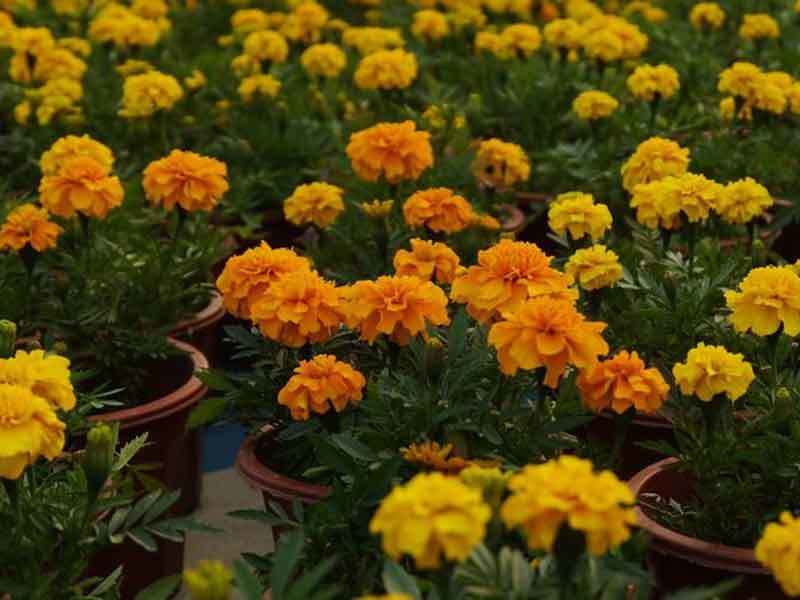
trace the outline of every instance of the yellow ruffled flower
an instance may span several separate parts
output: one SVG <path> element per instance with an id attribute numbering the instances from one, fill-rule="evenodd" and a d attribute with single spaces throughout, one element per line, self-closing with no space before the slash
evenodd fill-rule
<path id="1" fill-rule="evenodd" d="M 680 175 L 687 172 L 689 164 L 689 150 L 682 147 L 674 141 L 659 137 L 652 137 L 639 144 L 634 154 L 622 165 L 621 172 L 623 180 L 623 187 L 631 193 L 636 185 L 661 179 L 670 175 Z"/>
<path id="2" fill-rule="evenodd" d="M 466 199 L 447 188 L 431 188 L 416 192 L 407 199 L 403 206 L 403 213 L 406 224 L 413 228 L 426 227 L 432 231 L 450 234 L 458 232 L 468 227 L 473 223 L 474 217 L 472 206 Z"/>
<path id="3" fill-rule="evenodd" d="M 763 215 L 767 209 L 773 205 L 774 201 L 766 188 L 751 178 L 748 177 L 728 184 L 720 191 L 715 208 L 721 218 L 730 223 L 746 223 Z"/>
<path id="4" fill-rule="evenodd" d="M 187 211 L 211 211 L 229 188 L 227 180 L 227 167 L 225 163 L 218 160 L 191 152 L 174 149 L 168 156 L 150 163 L 144 170 L 142 183 L 146 198 L 154 205 L 162 204 L 166 210 L 173 210 L 177 204 Z"/>
<path id="5" fill-rule="evenodd" d="M 510 40 L 493 31 L 480 31 L 476 33 L 474 41 L 474 47 L 476 54 L 487 52 L 502 60 L 508 60 L 514 57 L 515 53 L 510 44 Z"/>
<path id="6" fill-rule="evenodd" d="M 341 413 L 347 406 L 357 405 L 361 400 L 366 381 L 363 375 L 347 363 L 337 360 L 335 356 L 327 354 L 320 354 L 309 360 L 300 361 L 291 378 L 278 394 L 278 403 L 289 408 L 294 420 L 309 420 L 310 413 L 325 414 L 332 408 Z"/>
<path id="7" fill-rule="evenodd" d="M 501 36 L 505 41 L 506 45 L 522 57 L 529 57 L 540 48 L 542 41 L 541 33 L 536 26 L 526 23 L 517 23 L 506 26 L 501 32 Z"/>
<path id="8" fill-rule="evenodd" d="M 411 31 L 414 36 L 418 38 L 435 41 L 444 38 L 450 34 L 450 26 L 445 15 L 440 11 L 432 9 L 427 9 L 416 12 L 413 16 L 413 21 L 411 27 Z"/>
<path id="9" fill-rule="evenodd" d="M 387 555 L 396 560 L 405 555 L 412 556 L 418 569 L 436 569 L 440 567 L 443 556 L 447 561 L 462 562 L 484 538 L 487 524 L 491 517 L 491 509 L 483 500 L 480 491 L 467 486 L 456 478 L 446 476 L 440 473 L 418 474 L 405 485 L 395 487 L 381 503 L 370 523 L 370 533 L 382 535 L 382 546 Z"/>
<path id="10" fill-rule="evenodd" d="M 271 28 L 270 16 L 264 11 L 256 8 L 240 9 L 234 12 L 230 20 L 231 26 L 235 33 L 242 35 L 255 31 L 264 30 Z"/>
<path id="11" fill-rule="evenodd" d="M 255 74 L 244 78 L 240 84 L 237 91 L 245 104 L 251 103 L 256 97 L 273 98 L 277 96 L 281 88 L 281 82 L 276 79 L 272 76 L 267 74 Z"/>
<path id="12" fill-rule="evenodd" d="M 323 229 L 333 224 L 345 208 L 343 200 L 343 190 L 337 186 L 322 182 L 316 182 L 298 186 L 283 204 L 284 215 L 288 221 L 296 225 L 305 225 L 311 223 Z"/>
<path id="13" fill-rule="evenodd" d="M 289 47 L 285 37 L 279 33 L 272 31 L 266 30 L 252 32 L 245 38 L 243 46 L 244 52 L 247 55 L 258 61 L 269 61 L 275 63 L 281 63 L 286 61 L 289 53 Z"/>
<path id="14" fill-rule="evenodd" d="M 777 21 L 768 14 L 759 13 L 757 14 L 745 14 L 738 32 L 740 37 L 750 40 L 767 39 L 775 39 L 780 37 L 780 27 Z"/>
<path id="15" fill-rule="evenodd" d="M 14 107 L 13 112 L 15 121 L 20 125 L 25 126 L 27 125 L 31 115 L 32 111 L 32 105 L 28 100 L 21 102 Z"/>
<path id="16" fill-rule="evenodd" d="M 676 201 L 676 197 L 668 192 L 668 184 L 666 178 L 647 183 L 635 185 L 632 191 L 630 206 L 636 210 L 636 220 L 650 229 L 656 229 L 660 227 L 667 229 L 676 229 L 680 224 L 680 207 Z"/>
<path id="17" fill-rule="evenodd" d="M 228 600 L 232 599 L 233 581 L 233 573 L 222 563 L 218 561 L 200 561 L 195 569 L 188 569 L 183 572 L 183 580 L 191 595 L 193 600 Z"/>
<path id="18" fill-rule="evenodd" d="M 563 456 L 540 465 L 528 465 L 512 478 L 508 485 L 511 495 L 501 507 L 501 518 L 508 528 L 520 527 L 525 533 L 530 548 L 551 552 L 560 529 L 565 525 L 585 535 L 587 549 L 592 555 L 601 556 L 629 539 L 631 526 L 637 524 L 634 509 L 635 497 L 628 487 L 609 471 L 594 472 L 590 461 L 571 456 Z"/>
<path id="19" fill-rule="evenodd" d="M 13 358 L 0 359 L 0 384 L 9 384 L 25 388 L 37 396 L 46 400 L 54 410 L 61 410 L 68 411 L 73 409 L 77 401 L 71 380 L 70 367 L 70 362 L 67 358 L 54 354 L 47 354 L 42 350 L 25 351 L 17 350 Z"/>
<path id="20" fill-rule="evenodd" d="M 570 18 L 554 19 L 544 26 L 543 33 L 544 38 L 547 44 L 557 49 L 575 52 L 580 48 L 584 32 L 583 28 L 580 23 Z"/>
<path id="21" fill-rule="evenodd" d="M 385 218 L 390 214 L 394 204 L 394 201 L 390 199 L 384 200 L 376 199 L 370 202 L 363 203 L 358 207 L 368 216 L 375 219 L 381 219 Z"/>
<path id="22" fill-rule="evenodd" d="M 478 7 L 465 4 L 458 4 L 451 7 L 447 14 L 448 19 L 456 31 L 461 31 L 468 28 L 481 29 L 487 24 L 487 15 Z"/>
<path id="23" fill-rule="evenodd" d="M 190 75 L 184 78 L 183 82 L 187 89 L 191 91 L 197 91 L 205 87 L 208 83 L 207 77 L 205 75 L 200 69 L 194 69 Z"/>
<path id="24" fill-rule="evenodd" d="M 800 571 L 797 567 L 800 562 L 800 520 L 787 511 L 780 513 L 779 521 L 768 524 L 755 547 L 755 556 L 758 561 L 769 569 L 786 594 L 791 597 L 800 596 Z"/>
<path id="25" fill-rule="evenodd" d="M 12 39 L 11 49 L 18 54 L 28 54 L 32 56 L 36 56 L 55 47 L 56 42 L 51 31 L 45 27 L 19 27 L 14 30 L 14 35 Z"/>
<path id="26" fill-rule="evenodd" d="M 326 25 L 330 17 L 324 6 L 312 0 L 306 0 L 296 5 L 280 26 L 281 33 L 293 41 L 299 41 L 308 44 L 318 42 L 321 37 L 322 30 Z"/>
<path id="27" fill-rule="evenodd" d="M 177 79 L 169 75 L 156 71 L 131 76 L 126 78 L 123 85 L 123 91 L 122 108 L 118 111 L 119 115 L 125 118 L 147 118 L 159 111 L 170 111 L 183 96 L 183 91 Z"/>
<path id="28" fill-rule="evenodd" d="M 548 213 L 548 226 L 558 235 L 564 235 L 568 232 L 575 241 L 588 235 L 594 241 L 600 240 L 612 226 L 612 216 L 607 206 L 603 204 L 595 204 L 592 195 L 579 192 L 571 192 L 559 195 L 549 208 Z"/>
<path id="29" fill-rule="evenodd" d="M 664 194 L 661 200 L 663 204 L 672 210 L 676 208 L 688 218 L 689 222 L 705 221 L 708 217 L 711 209 L 717 207 L 724 187 L 700 174 L 686 173 L 681 175 L 666 177 L 660 181 L 660 194 Z M 670 214 L 664 219 L 669 221 L 673 216 Z"/>
<path id="30" fill-rule="evenodd" d="M 86 58 L 91 54 L 91 45 L 88 40 L 77 37 L 65 37 L 57 39 L 57 47 L 69 50 L 74 54 Z"/>
<path id="31" fill-rule="evenodd" d="M 33 80 L 42 82 L 60 78 L 69 79 L 80 80 L 86 71 L 87 67 L 86 63 L 75 55 L 69 50 L 61 48 L 55 48 L 41 53 L 37 56 L 33 70 L 32 75 Z"/>
<path id="32" fill-rule="evenodd" d="M 723 26 L 726 16 L 725 12 L 720 5 L 714 2 L 699 2 L 692 7 L 689 17 L 690 22 L 695 29 L 700 30 L 706 29 L 717 30 Z"/>
<path id="33" fill-rule="evenodd" d="M 666 401 L 669 391 L 669 386 L 657 368 L 647 368 L 636 352 L 621 351 L 612 358 L 601 361 L 592 367 L 581 371 L 577 383 L 584 405 L 591 410 L 598 412 L 611 409 L 618 414 L 622 414 L 632 407 L 638 412 L 655 413 Z"/>
<path id="34" fill-rule="evenodd" d="M 242 54 L 233 58 L 230 64 L 232 70 L 237 77 L 243 78 L 251 75 L 255 75 L 261 73 L 261 62 L 249 55 L 245 54 Z"/>
<path id="35" fill-rule="evenodd" d="M 735 116 L 736 106 L 735 99 L 729 96 L 721 100 L 719 104 L 719 108 L 720 118 L 725 121 L 732 121 Z"/>
<path id="36" fill-rule="evenodd" d="M 415 180 L 434 163 L 433 151 L 430 141 L 430 133 L 416 130 L 416 125 L 412 120 L 399 123 L 379 123 L 369 128 L 352 134 L 346 148 L 346 152 L 358 177 L 366 181 L 376 182 L 382 175 L 392 185 L 404 180 Z"/>
<path id="37" fill-rule="evenodd" d="M 687 354 L 686 362 L 674 365 L 672 372 L 676 382 L 685 396 L 694 395 L 704 402 L 711 401 L 717 394 L 724 394 L 733 402 L 746 393 L 755 376 L 751 365 L 744 358 L 742 354 L 731 353 L 721 346 L 708 346 L 701 342 Z"/>
<path id="38" fill-rule="evenodd" d="M 400 249 L 396 253 L 393 260 L 393 264 L 398 276 L 414 276 L 420 279 L 429 281 L 434 279 L 438 284 L 448 284 L 452 282 L 460 265 L 460 260 L 457 254 L 445 244 L 438 242 L 433 242 L 414 238 L 410 241 L 411 250 Z"/>
<path id="39" fill-rule="evenodd" d="M 315 44 L 306 49 L 301 56 L 300 61 L 304 69 L 311 75 L 332 78 L 337 77 L 347 64 L 347 57 L 340 47 L 334 44 L 326 43 L 324 44 Z"/>
<path id="40" fill-rule="evenodd" d="M 565 265 L 565 273 L 575 279 L 580 287 L 586 290 L 594 290 L 612 286 L 622 279 L 623 273 L 617 254 L 603 245 L 596 245 L 586 248 L 577 250 L 569 259 Z"/>
<path id="41" fill-rule="evenodd" d="M 115 67 L 115 71 L 122 76 L 126 78 L 130 76 L 149 72 L 155 70 L 155 67 L 147 61 L 135 59 L 128 59 L 123 63 Z"/>
<path id="42" fill-rule="evenodd" d="M 501 140 L 497 138 L 493 138 L 481 142 L 478 147 L 477 153 L 472 165 L 472 173 L 481 184 L 498 188 L 507 188 L 528 180 L 531 168 L 529 159 L 523 149 L 519 145 Z"/>
<path id="43" fill-rule="evenodd" d="M 8 214 L 5 221 L 0 228 L 0 250 L 10 249 L 18 251 L 29 245 L 38 253 L 55 247 L 58 239 L 63 230 L 59 225 L 50 221 L 48 211 L 29 203 L 17 207 Z"/>
<path id="44" fill-rule="evenodd" d="M 87 156 L 78 156 L 65 162 L 56 175 L 45 175 L 40 182 L 39 190 L 42 205 L 52 213 L 65 218 L 71 218 L 78 212 L 90 217 L 104 219 L 109 211 L 123 203 L 124 190 L 118 177 L 109 175 L 105 167 L 94 159 Z"/>
<path id="45" fill-rule="evenodd" d="M 576 97 L 572 105 L 573 110 L 580 119 L 591 121 L 609 117 L 619 108 L 619 102 L 612 96 L 604 92 L 595 90 L 583 92 Z"/>
<path id="46" fill-rule="evenodd" d="M 661 64 L 656 66 L 648 65 L 642 65 L 637 67 L 627 80 L 627 86 L 636 97 L 651 103 L 657 98 L 668 99 L 675 95 L 680 87 L 679 77 L 677 71 L 669 65 Z"/>
<path id="47" fill-rule="evenodd" d="M 405 41 L 400 30 L 394 29 L 375 27 L 349 27 L 342 33 L 342 43 L 347 47 L 355 48 L 363 57 L 378 51 L 401 48 L 405 46 Z"/>
<path id="48" fill-rule="evenodd" d="M 724 293 L 728 307 L 732 311 L 728 318 L 738 333 L 750 330 L 757 335 L 764 336 L 770 335 L 778 331 L 782 323 L 784 333 L 790 336 L 796 336 L 800 331 L 800 276 L 790 267 L 769 266 L 752 269 L 740 284 L 739 291 L 728 290 Z"/>
<path id="49" fill-rule="evenodd" d="M 159 22 L 141 17 L 122 5 L 115 3 L 111 3 L 94 17 L 89 25 L 88 36 L 96 42 L 105 43 L 109 42 L 121 49 L 126 49 L 130 47 L 148 47 L 156 45 L 161 37 L 163 29 Z"/>
<path id="50" fill-rule="evenodd" d="M 111 149 L 87 135 L 80 136 L 68 135 L 57 139 L 50 148 L 42 154 L 40 161 L 40 167 L 44 175 L 55 175 L 65 163 L 75 157 L 84 156 L 94 159 L 103 167 L 106 173 L 110 173 L 113 167 L 114 157 Z"/>
<path id="51" fill-rule="evenodd" d="M 418 67 L 416 58 L 414 54 L 401 49 L 393 50 L 379 50 L 362 58 L 354 74 L 354 83 L 361 89 L 373 90 L 404 89 L 410 86 L 418 76 Z"/>

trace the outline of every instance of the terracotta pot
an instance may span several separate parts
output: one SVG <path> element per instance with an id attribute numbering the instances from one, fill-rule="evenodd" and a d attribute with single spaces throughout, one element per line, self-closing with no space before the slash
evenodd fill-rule
<path id="1" fill-rule="evenodd" d="M 705 541 L 676 532 L 660 524 L 648 515 L 646 508 L 636 507 L 639 525 L 651 535 L 649 561 L 661 591 L 673 591 L 682 587 L 708 585 L 738 576 L 743 578 L 741 585 L 725 597 L 730 600 L 770 600 L 787 598 L 765 568 L 757 562 L 751 548 L 734 547 Z M 675 468 L 679 461 L 673 457 L 659 461 L 639 472 L 630 480 L 629 485 L 639 503 L 649 495 L 668 500 L 684 500 L 691 495 L 691 476 Z"/>
<path id="2" fill-rule="evenodd" d="M 219 343 L 221 332 L 221 322 L 225 314 L 222 296 L 214 290 L 208 304 L 205 308 L 194 315 L 178 322 L 170 334 L 171 336 L 185 341 L 199 350 L 211 364 L 216 364 Z"/>
<path id="3" fill-rule="evenodd" d="M 503 214 L 500 220 L 501 222 L 501 228 L 503 232 L 512 233 L 517 233 L 522 229 L 525 223 L 525 215 L 518 207 L 512 204 L 503 204 L 498 207 Z"/>

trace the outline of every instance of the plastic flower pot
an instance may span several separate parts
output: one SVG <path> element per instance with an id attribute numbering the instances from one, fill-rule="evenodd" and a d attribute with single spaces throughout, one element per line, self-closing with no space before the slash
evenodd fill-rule
<path id="1" fill-rule="evenodd" d="M 742 584 L 726 597 L 732 600 L 743 600 L 747 599 L 770 600 L 787 598 L 765 568 L 756 561 L 752 548 L 733 547 L 706 541 L 682 534 L 659 523 L 648 513 L 647 501 L 684 501 L 692 494 L 692 479 L 689 473 L 680 471 L 675 468 L 679 461 L 673 458 L 668 458 L 651 465 L 636 474 L 629 482 L 629 486 L 637 498 L 637 517 L 640 527 L 649 533 L 651 540 L 648 560 L 654 572 L 659 589 L 665 592 L 676 590 L 683 587 L 708 585 L 737 577 L 742 577 Z"/>
<path id="2" fill-rule="evenodd" d="M 502 214 L 500 221 L 501 221 L 501 231 L 508 233 L 517 233 L 525 226 L 525 215 L 518 207 L 512 204 L 503 204 L 498 207 Z"/>
<path id="3" fill-rule="evenodd" d="M 225 314 L 222 296 L 214 290 L 207 306 L 192 316 L 180 321 L 171 332 L 171 336 L 185 341 L 200 351 L 212 365 L 216 363 L 221 332 L 221 322 Z"/>

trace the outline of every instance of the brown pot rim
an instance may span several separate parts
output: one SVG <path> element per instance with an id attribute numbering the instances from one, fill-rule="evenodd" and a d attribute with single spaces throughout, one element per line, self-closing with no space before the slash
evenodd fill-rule
<path id="1" fill-rule="evenodd" d="M 332 492 L 330 487 L 313 484 L 292 478 L 281 474 L 269 468 L 259 460 L 256 451 L 258 441 L 264 436 L 275 436 L 276 428 L 272 426 L 266 426 L 258 436 L 248 436 L 241 445 L 236 457 L 236 468 L 250 486 L 262 492 L 281 500 L 291 501 L 296 498 L 306 504 L 315 503 L 327 497 Z"/>
<path id="2" fill-rule="evenodd" d="M 225 315 L 225 310 L 222 296 L 217 290 L 212 290 L 210 299 L 208 305 L 200 311 L 190 317 L 180 320 L 175 326 L 170 334 L 174 336 L 195 331 L 209 327 L 220 321 Z"/>
<path id="3" fill-rule="evenodd" d="M 90 417 L 90 421 L 101 422 L 107 422 L 116 421 L 120 423 L 120 429 L 127 429 L 147 424 L 154 421 L 163 419 L 169 416 L 195 404 L 205 395 L 207 388 L 194 373 L 181 387 L 166 395 L 144 404 Z M 210 368 L 208 361 L 201 352 L 189 344 L 172 338 L 166 339 L 170 345 L 188 355 L 193 365 L 193 372 Z"/>
<path id="4" fill-rule="evenodd" d="M 635 509 L 639 526 L 652 536 L 651 548 L 660 553 L 671 555 L 704 567 L 728 572 L 761 575 L 768 575 L 769 571 L 756 560 L 754 550 L 747 548 L 730 546 L 706 541 L 688 536 L 667 528 L 648 516 L 638 505 Z M 667 470 L 674 468 L 680 461 L 676 458 L 666 458 L 647 467 L 638 473 L 627 484 L 638 500 L 642 489 L 649 480 Z"/>
<path id="5" fill-rule="evenodd" d="M 497 207 L 506 214 L 501 219 L 501 229 L 505 232 L 515 232 L 521 229 L 524 224 L 525 216 L 523 212 L 516 206 L 512 204 L 502 204 Z"/>

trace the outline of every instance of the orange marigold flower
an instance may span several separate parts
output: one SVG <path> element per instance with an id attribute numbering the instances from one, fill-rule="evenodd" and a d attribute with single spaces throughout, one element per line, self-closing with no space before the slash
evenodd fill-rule
<path id="1" fill-rule="evenodd" d="M 394 184 L 404 180 L 416 180 L 422 172 L 434 164 L 433 152 L 430 142 L 430 133 L 423 131 L 417 131 L 414 121 L 406 121 L 401 123 L 381 123 L 351 135 L 346 151 L 355 172 L 361 179 L 375 182 L 383 175 L 389 183 Z"/>
<path id="2" fill-rule="evenodd" d="M 425 332 L 427 325 L 448 325 L 450 320 L 447 311 L 447 297 L 441 289 L 431 282 L 408 276 L 383 276 L 374 281 L 358 281 L 344 292 L 347 302 L 347 310 L 348 325 L 360 332 L 362 338 L 371 344 L 381 334 L 387 335 L 398 344 L 407 345 L 413 336 Z"/>
<path id="3" fill-rule="evenodd" d="M 9 248 L 18 251 L 29 244 L 37 253 L 56 247 L 57 239 L 63 230 L 59 225 L 50 221 L 48 211 L 32 204 L 26 203 L 11 211 L 0 229 L 0 250 Z"/>
<path id="4" fill-rule="evenodd" d="M 561 299 L 573 301 L 578 297 L 577 291 L 569 287 L 570 278 L 550 266 L 551 259 L 535 244 L 504 239 L 494 246 L 478 253 L 478 264 L 470 267 L 456 277 L 452 285 L 451 298 L 457 302 L 467 304 L 468 312 L 479 321 L 486 322 L 502 313 L 515 311 L 529 298 L 540 296 L 553 296 Z"/>
<path id="5" fill-rule="evenodd" d="M 360 402 L 366 381 L 363 375 L 347 363 L 337 360 L 335 356 L 321 353 L 310 360 L 301 361 L 286 385 L 280 391 L 278 395 L 279 404 L 289 407 L 294 420 L 308 420 L 310 413 L 325 414 L 333 407 L 336 412 L 341 412 L 349 405 L 354 405 Z"/>
<path id="6" fill-rule="evenodd" d="M 94 159 L 104 167 L 107 174 L 111 172 L 113 166 L 114 158 L 112 151 L 105 145 L 86 135 L 80 136 L 68 135 L 56 140 L 50 148 L 41 155 L 40 166 L 44 175 L 53 175 L 57 173 L 65 162 L 78 156 L 87 156 Z"/>
<path id="7" fill-rule="evenodd" d="M 514 375 L 518 369 L 530 370 L 542 367 L 547 369 L 544 384 L 555 389 L 568 364 L 583 369 L 595 364 L 599 355 L 607 354 L 609 347 L 601 335 L 607 323 L 586 321 L 571 302 L 545 297 L 529 299 L 516 312 L 503 314 L 503 320 L 492 326 L 488 339 L 489 344 L 496 348 L 502 373 Z"/>
<path id="8" fill-rule="evenodd" d="M 108 175 L 106 168 L 95 160 L 87 156 L 80 156 L 65 162 L 57 175 L 48 175 L 42 178 L 39 188 L 42 205 L 52 213 L 65 218 L 71 218 L 78 212 L 87 216 L 103 219 L 107 216 L 108 212 L 122 203 L 124 191 L 118 177 Z"/>
<path id="9" fill-rule="evenodd" d="M 345 208 L 342 197 L 344 192 L 340 187 L 322 182 L 314 182 L 309 184 L 299 185 L 284 202 L 283 207 L 285 217 L 290 222 L 297 225 L 312 223 L 323 229 L 333 224 Z"/>
<path id="10" fill-rule="evenodd" d="M 258 326 L 265 336 L 284 345 L 292 347 L 300 347 L 309 342 L 316 343 L 326 341 L 338 330 L 345 317 L 341 290 L 312 271 L 299 271 L 283 276 L 265 290 L 263 294 L 251 307 L 251 318 Z"/>
<path id="11" fill-rule="evenodd" d="M 636 352 L 621 351 L 612 358 L 602 361 L 580 373 L 577 384 L 585 405 L 596 413 L 609 408 L 620 415 L 632 407 L 639 412 L 654 413 L 664 404 L 670 388 L 657 368 L 647 368 Z"/>
<path id="12" fill-rule="evenodd" d="M 453 449 L 453 444 L 448 444 L 441 446 L 436 442 L 431 441 L 428 441 L 416 444 L 411 444 L 407 447 L 400 449 L 404 460 L 410 463 L 416 464 L 437 471 L 448 473 L 458 473 L 470 465 L 470 461 L 458 456 L 451 456 Z"/>
<path id="13" fill-rule="evenodd" d="M 434 232 L 455 233 L 468 227 L 473 223 L 475 215 L 469 202 L 461 196 L 455 194 L 449 188 L 432 188 L 419 191 L 410 196 L 403 206 L 403 212 L 406 223 L 411 227 L 418 227 L 425 226 Z"/>
<path id="14" fill-rule="evenodd" d="M 258 247 L 252 248 L 239 255 L 229 258 L 215 285 L 223 295 L 225 307 L 233 316 L 250 319 L 252 307 L 264 294 L 269 287 L 285 275 L 296 272 L 311 272 L 311 265 L 307 259 L 298 255 L 291 250 L 283 248 L 272 249 L 267 243 L 262 241 Z"/>
<path id="15" fill-rule="evenodd" d="M 162 203 L 167 210 L 173 210 L 177 202 L 185 211 L 211 211 L 229 188 L 227 180 L 227 167 L 224 162 L 188 151 L 174 150 L 167 157 L 151 162 L 144 171 L 143 185 L 147 199 L 154 204 Z"/>
<path id="16" fill-rule="evenodd" d="M 431 280 L 435 277 L 436 281 L 441 284 L 448 284 L 453 281 L 460 262 L 458 255 L 446 244 L 418 239 L 411 239 L 411 251 L 403 249 L 397 251 L 393 262 L 397 275 L 404 276 L 414 276 L 424 280 Z"/>

